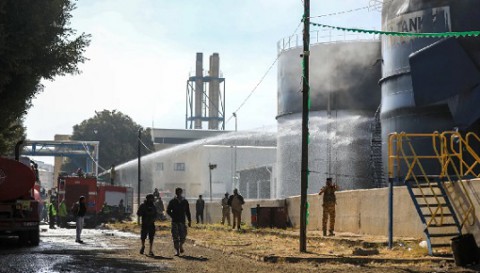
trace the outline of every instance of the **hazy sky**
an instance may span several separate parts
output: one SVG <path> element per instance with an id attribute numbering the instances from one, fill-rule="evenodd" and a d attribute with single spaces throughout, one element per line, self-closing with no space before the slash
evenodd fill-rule
<path id="1" fill-rule="evenodd" d="M 37 96 L 26 118 L 27 137 L 32 140 L 51 140 L 55 134 L 70 134 L 74 125 L 93 116 L 95 111 L 116 109 L 130 116 L 136 122 L 145 127 L 170 128 L 185 128 L 185 100 L 186 82 L 190 73 L 194 70 L 196 52 L 204 52 L 204 68 L 208 71 L 208 56 L 215 52 L 220 53 L 220 66 L 226 81 L 226 111 L 228 119 L 252 90 L 277 56 L 277 42 L 282 38 L 291 35 L 300 22 L 304 3 L 300 0 L 246 0 L 240 1 L 218 0 L 201 1 L 187 0 L 82 0 L 77 2 L 77 9 L 73 12 L 72 27 L 80 32 L 92 34 L 92 42 L 85 55 L 91 60 L 80 66 L 83 73 L 79 75 L 59 77 L 52 81 L 44 81 L 45 90 Z M 275 125 L 277 89 L 276 81 L 277 73 L 275 66 L 246 104 L 238 113 L 238 129 L 245 130 Z M 380 28 L 380 12 L 370 10 L 362 10 L 341 15 L 311 19 L 317 22 L 349 27 Z M 311 16 L 368 6 L 371 0 L 342 0 L 338 1 L 312 1 Z M 234 119 L 225 125 L 227 130 L 234 130 Z M 301 34 L 301 26 L 296 33 Z"/>

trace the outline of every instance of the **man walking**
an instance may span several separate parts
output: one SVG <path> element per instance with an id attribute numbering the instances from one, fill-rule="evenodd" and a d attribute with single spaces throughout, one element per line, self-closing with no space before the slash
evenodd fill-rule
<path id="1" fill-rule="evenodd" d="M 85 205 L 86 200 L 84 196 L 80 196 L 79 201 L 75 203 L 74 204 L 71 210 L 73 215 L 76 217 L 76 242 L 79 243 L 84 243 L 81 239 L 81 234 L 83 229 L 84 223 L 84 217 L 86 213 L 86 203 Z"/>
<path id="2" fill-rule="evenodd" d="M 149 256 L 154 256 L 152 249 L 155 233 L 155 227 L 154 223 L 157 217 L 157 212 L 156 208 L 154 204 L 154 194 L 148 194 L 144 203 L 140 205 L 137 212 L 137 216 L 141 217 L 141 245 L 140 254 L 144 254 L 145 246 L 145 241 L 148 234 L 149 242 Z"/>
<path id="3" fill-rule="evenodd" d="M 244 198 L 239 194 L 237 189 L 234 189 L 233 194 L 228 200 L 228 205 L 231 207 L 233 216 L 233 229 L 237 228 L 237 230 L 240 230 L 241 220 L 241 214 L 243 209 L 242 206 L 245 202 L 244 203 Z"/>
<path id="4" fill-rule="evenodd" d="M 186 239 L 187 233 L 187 228 L 185 224 L 185 218 L 189 219 L 188 220 L 188 226 L 191 227 L 191 217 L 188 200 L 184 199 L 182 195 L 183 191 L 181 188 L 176 188 L 175 191 L 176 196 L 170 201 L 167 207 L 167 214 L 171 217 L 172 221 L 171 226 L 171 231 L 175 250 L 176 250 L 175 256 L 179 256 L 180 254 L 184 252 L 183 245 Z"/>
<path id="5" fill-rule="evenodd" d="M 229 196 L 228 192 L 227 192 L 221 202 L 222 208 L 222 218 L 221 222 L 222 226 L 225 222 L 225 220 L 226 218 L 228 222 L 228 226 L 232 225 L 231 224 L 230 219 L 230 207 L 228 204 Z"/>
<path id="6" fill-rule="evenodd" d="M 334 236 L 334 230 L 336 213 L 335 212 L 336 198 L 335 193 L 338 189 L 337 185 L 332 183 L 332 178 L 326 178 L 326 185 L 320 190 L 319 195 L 324 194 L 323 199 L 323 211 L 322 224 L 323 236 L 327 236 L 327 230 L 326 230 L 328 218 L 330 219 L 329 231 L 328 236 Z"/>
<path id="7" fill-rule="evenodd" d="M 196 201 L 196 221 L 198 225 L 199 223 L 203 224 L 203 218 L 204 212 L 205 202 L 202 198 L 202 195 L 199 195 L 199 197 Z"/>

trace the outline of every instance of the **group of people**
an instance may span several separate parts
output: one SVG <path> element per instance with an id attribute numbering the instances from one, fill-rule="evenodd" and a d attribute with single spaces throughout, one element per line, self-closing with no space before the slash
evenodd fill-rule
<path id="1" fill-rule="evenodd" d="M 225 218 L 228 222 L 229 227 L 231 223 L 230 218 L 230 210 L 233 215 L 233 229 L 240 230 L 241 220 L 241 213 L 243 209 L 244 199 L 239 193 L 237 189 L 234 189 L 233 195 L 229 196 L 229 192 L 225 193 L 225 197 L 221 200 L 222 212 L 222 218 L 221 222 L 222 226 L 225 222 Z M 203 218 L 205 205 L 205 201 L 202 199 L 202 195 L 200 195 L 196 202 L 196 218 L 197 224 L 203 224 Z"/>
<path id="2" fill-rule="evenodd" d="M 175 188 L 175 197 L 169 201 L 166 212 L 171 218 L 171 231 L 176 257 L 184 252 L 183 246 L 185 242 L 187 234 L 187 222 L 189 228 L 192 222 L 190 209 L 188 201 L 183 196 L 183 188 Z M 153 194 L 148 194 L 144 203 L 140 205 L 137 212 L 137 216 L 141 217 L 141 236 L 140 234 L 141 243 L 140 254 L 144 254 L 146 239 L 149 238 L 149 246 L 148 255 L 153 256 L 154 254 L 152 249 L 156 230 L 154 221 L 158 219 L 158 209 L 155 202 L 162 199 L 157 195 L 155 190 Z M 234 194 L 230 196 L 227 192 L 222 200 L 222 225 L 227 219 L 230 226 L 230 207 L 233 215 L 233 228 L 240 229 L 242 205 L 245 203 L 243 197 L 239 194 L 236 188 Z M 203 223 L 204 216 L 205 202 L 200 194 L 196 204 L 196 218 L 197 224 Z"/>
<path id="3" fill-rule="evenodd" d="M 171 230 L 175 252 L 175 255 L 178 256 L 185 251 L 184 250 L 183 246 L 185 242 L 187 234 L 187 224 L 186 220 L 188 220 L 188 227 L 191 227 L 191 215 L 188 201 L 183 196 L 183 190 L 180 188 L 175 188 L 175 196 L 168 204 L 166 211 L 172 220 L 171 226 Z M 145 242 L 148 236 L 149 242 L 149 251 L 147 255 L 154 256 L 152 249 L 156 229 L 154 224 L 157 217 L 157 209 L 154 204 L 155 200 L 154 194 L 148 194 L 144 203 L 140 205 L 137 212 L 137 216 L 141 217 L 141 243 L 140 254 L 144 254 L 145 250 Z"/>
<path id="4" fill-rule="evenodd" d="M 187 234 L 187 224 L 190 228 L 192 220 L 188 201 L 183 197 L 183 188 L 175 188 L 175 197 L 169 201 L 166 212 L 171 218 L 171 231 L 176 257 L 184 252 L 184 245 Z M 140 205 L 137 212 L 137 216 L 141 217 L 141 243 L 140 254 L 145 254 L 145 244 L 147 237 L 149 240 L 149 246 L 148 255 L 155 256 L 152 249 L 156 230 L 155 226 L 155 222 L 158 218 L 158 209 L 155 203 L 159 200 L 161 201 L 160 196 L 154 193 L 147 195 L 144 203 Z M 323 212 L 322 225 L 323 235 L 327 237 L 327 226 L 328 218 L 330 218 L 330 223 L 328 231 L 328 236 L 334 236 L 335 212 L 336 198 L 335 193 L 338 189 L 337 185 L 333 183 L 331 178 L 327 178 L 325 186 L 320 190 L 319 195 L 323 195 Z M 230 197 L 227 192 L 221 202 L 222 208 L 222 225 L 226 219 L 230 226 L 230 209 L 233 215 L 233 229 L 240 229 L 242 207 L 245 202 L 243 197 L 239 194 L 236 188 Z M 72 206 L 71 211 L 76 219 L 76 243 L 83 243 L 81 236 L 86 212 L 85 197 L 81 196 L 78 201 Z M 205 202 L 201 194 L 196 202 L 196 217 L 197 223 L 203 223 L 203 215 L 205 206 Z"/>
<path id="5" fill-rule="evenodd" d="M 56 229 L 55 224 L 59 227 L 63 228 L 67 227 L 67 218 L 68 214 L 67 207 L 65 203 L 65 200 L 63 198 L 57 207 L 57 198 L 53 196 L 52 196 L 46 207 L 48 214 L 48 218 L 49 228 L 52 229 Z"/>

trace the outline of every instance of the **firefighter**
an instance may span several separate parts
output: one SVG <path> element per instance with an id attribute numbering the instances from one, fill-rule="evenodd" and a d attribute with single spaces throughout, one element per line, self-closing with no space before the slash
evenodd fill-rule
<path id="1" fill-rule="evenodd" d="M 58 207 L 59 226 L 63 228 L 66 228 L 67 226 L 66 218 L 68 214 L 67 209 L 67 207 L 65 203 L 65 198 L 64 200 L 63 198 Z"/>
<path id="2" fill-rule="evenodd" d="M 114 185 L 114 181 L 116 177 L 115 165 L 112 164 L 111 166 L 110 173 L 110 177 L 111 185 Z"/>
<path id="3" fill-rule="evenodd" d="M 49 228 L 51 229 L 55 229 L 55 220 L 57 215 L 56 204 L 55 200 L 53 199 L 51 199 L 51 203 L 50 201 L 48 208 L 49 216 Z"/>

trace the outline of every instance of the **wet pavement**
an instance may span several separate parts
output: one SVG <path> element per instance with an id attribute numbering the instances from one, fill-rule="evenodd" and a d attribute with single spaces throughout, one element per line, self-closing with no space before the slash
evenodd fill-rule
<path id="1" fill-rule="evenodd" d="M 13 272 L 25 273 L 32 272 L 39 273 L 70 272 L 161 272 L 168 271 L 168 265 L 128 259 L 128 253 L 131 247 L 132 241 L 138 242 L 138 235 L 130 233 L 116 231 L 95 229 L 84 229 L 82 235 L 83 244 L 75 243 L 75 229 L 66 229 L 62 228 L 52 229 L 48 229 L 48 226 L 41 226 L 41 241 L 39 246 L 35 247 L 22 247 L 18 246 L 16 238 L 12 237 L 0 237 L 0 272 L 10 273 Z M 127 253 L 126 257 L 121 257 L 122 250 Z"/>

